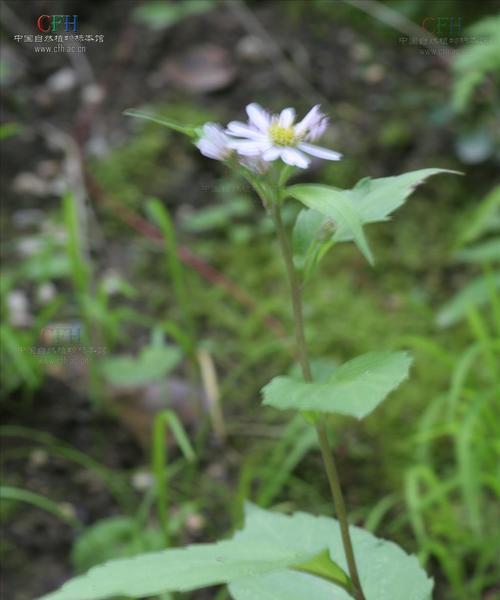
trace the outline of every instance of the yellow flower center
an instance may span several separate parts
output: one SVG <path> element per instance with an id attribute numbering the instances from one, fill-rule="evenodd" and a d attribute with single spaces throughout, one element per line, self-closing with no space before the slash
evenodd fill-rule
<path id="1" fill-rule="evenodd" d="M 281 146 L 293 146 L 297 144 L 300 140 L 300 136 L 297 136 L 293 127 L 282 127 L 277 123 L 273 123 L 269 128 L 269 134 L 274 144 Z"/>

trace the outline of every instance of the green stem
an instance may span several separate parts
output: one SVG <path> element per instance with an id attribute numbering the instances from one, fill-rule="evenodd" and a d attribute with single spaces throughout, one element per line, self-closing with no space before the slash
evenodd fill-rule
<path id="1" fill-rule="evenodd" d="M 316 428 L 322 456 L 330 487 L 331 492 L 334 502 L 336 512 L 340 527 L 343 545 L 349 572 L 354 588 L 353 592 L 355 596 L 356 600 L 365 600 L 360 581 L 350 535 L 346 508 L 339 477 L 333 453 L 329 445 L 326 429 L 322 423 L 316 423 Z"/>
<path id="2" fill-rule="evenodd" d="M 299 360 L 305 381 L 312 381 L 312 375 L 309 362 L 305 338 L 300 285 L 293 262 L 292 253 L 288 238 L 282 221 L 280 209 L 278 205 L 274 203 L 272 209 L 272 214 L 275 225 L 282 254 L 284 260 L 288 278 L 290 290 L 295 326 L 295 333 Z"/>
<path id="3" fill-rule="evenodd" d="M 329 444 L 325 426 L 317 421 L 315 425 L 323 461 L 335 507 L 336 514 L 340 525 L 342 540 L 350 577 L 353 585 L 353 593 L 356 600 L 365 600 L 358 573 L 350 535 L 346 509 L 337 469 L 332 451 Z M 293 262 L 293 256 L 289 241 L 281 216 L 280 208 L 277 202 L 273 202 L 271 211 L 275 226 L 288 277 L 295 325 L 295 333 L 299 359 L 305 381 L 313 381 L 305 339 L 301 292 L 301 288 Z"/>

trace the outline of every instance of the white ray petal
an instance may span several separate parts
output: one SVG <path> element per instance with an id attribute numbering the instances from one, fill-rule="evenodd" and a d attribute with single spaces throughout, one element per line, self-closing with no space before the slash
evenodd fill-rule
<path id="1" fill-rule="evenodd" d="M 240 154 L 244 156 L 257 156 L 269 148 L 268 144 L 262 142 L 246 140 L 239 140 L 235 139 L 228 142 L 228 147 L 234 149 Z"/>
<path id="2" fill-rule="evenodd" d="M 212 142 L 206 139 L 201 139 L 196 145 L 202 154 L 207 157 L 213 159 L 220 160 L 224 157 L 220 147 L 216 145 Z"/>
<path id="3" fill-rule="evenodd" d="M 266 150 L 262 155 L 262 159 L 265 161 L 272 161 L 277 159 L 281 155 L 282 149 L 282 148 L 274 146 Z"/>
<path id="4" fill-rule="evenodd" d="M 228 125 L 226 131 L 227 134 L 230 135 L 253 139 L 262 139 L 265 134 L 241 122 L 235 121 L 231 121 Z"/>
<path id="5" fill-rule="evenodd" d="M 306 143 L 302 143 L 298 145 L 299 149 L 313 156 L 324 159 L 329 160 L 339 160 L 342 158 L 342 154 L 338 152 L 321 147 L 311 144 Z"/>
<path id="6" fill-rule="evenodd" d="M 311 141 L 313 142 L 319 139 L 324 133 L 328 127 L 329 123 L 329 117 L 323 117 L 318 123 L 313 125 L 309 130 L 309 131 L 305 137 L 306 141 Z"/>
<path id="7" fill-rule="evenodd" d="M 270 116 L 258 103 L 252 103 L 246 106 L 246 111 L 248 115 L 250 125 L 255 126 L 259 131 L 266 132 L 269 126 L 270 122 Z"/>
<path id="8" fill-rule="evenodd" d="M 287 108 L 283 110 L 282 110 L 279 117 L 279 125 L 282 127 L 287 128 L 291 126 L 295 118 L 296 114 L 295 110 L 292 108 Z"/>
<path id="9" fill-rule="evenodd" d="M 312 127 L 318 124 L 318 123 L 324 116 L 320 111 L 320 104 L 314 106 L 296 126 L 295 130 L 297 134 L 301 135 L 305 133 Z"/>
<path id="10" fill-rule="evenodd" d="M 292 166 L 297 166 L 301 168 L 307 168 L 310 162 L 308 158 L 304 154 L 298 150 L 294 148 L 284 148 L 281 152 L 281 157 L 284 162 Z"/>

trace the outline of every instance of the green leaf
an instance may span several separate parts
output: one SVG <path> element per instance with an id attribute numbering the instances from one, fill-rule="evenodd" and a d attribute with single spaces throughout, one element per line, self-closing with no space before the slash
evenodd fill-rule
<path id="1" fill-rule="evenodd" d="M 498 238 L 493 238 L 469 247 L 457 252 L 455 256 L 457 260 L 470 263 L 483 263 L 500 262 L 500 237 Z"/>
<path id="2" fill-rule="evenodd" d="M 357 527 L 349 527 L 363 589 L 368 600 L 430 600 L 432 588 L 432 582 L 420 567 L 416 558 L 409 556 L 395 544 L 379 538 Z M 251 505 L 247 509 L 247 529 L 251 529 L 255 537 L 268 535 L 279 536 L 290 546 L 321 552 L 322 545 L 328 547 L 331 561 L 344 571 L 348 570 L 343 550 L 339 525 L 335 520 L 297 512 L 290 517 L 262 510 Z M 287 569 L 280 572 L 274 572 L 231 582 L 229 588 L 232 597 L 237 600 L 353 600 L 346 591 L 321 577 Z"/>
<path id="3" fill-rule="evenodd" d="M 158 516 L 163 529 L 165 546 L 170 546 L 170 523 L 168 511 L 169 505 L 169 484 L 168 453 L 167 434 L 172 433 L 175 440 L 187 460 L 191 462 L 195 461 L 196 457 L 188 436 L 181 422 L 174 411 L 167 409 L 159 412 L 155 417 L 153 427 L 153 439 L 151 461 L 152 472 L 154 473 Z"/>
<path id="4" fill-rule="evenodd" d="M 66 247 L 67 253 L 70 263 L 70 271 L 76 290 L 84 296 L 89 285 L 90 277 L 90 269 L 88 264 L 85 259 L 84 244 L 83 246 L 79 211 L 75 198 L 70 192 L 63 197 L 63 213 L 64 221 L 67 232 L 67 240 Z"/>
<path id="5" fill-rule="evenodd" d="M 6 485 L 0 486 L 0 500 L 3 502 L 7 501 L 22 502 L 30 504 L 40 509 L 52 514 L 69 524 L 77 528 L 81 528 L 82 524 L 78 518 L 70 512 L 66 511 L 59 505 L 50 499 L 46 497 L 28 490 Z"/>
<path id="6" fill-rule="evenodd" d="M 500 68 L 500 15 L 486 17 L 467 29 L 467 35 L 486 39 L 486 43 L 465 45 L 454 61 L 453 66 L 454 84 L 453 82 L 452 105 L 457 112 L 463 112 L 469 104 L 475 90 L 488 75 L 496 75 Z"/>
<path id="7" fill-rule="evenodd" d="M 259 481 L 259 487 L 255 497 L 259 505 L 265 507 L 270 506 L 289 481 L 294 470 L 302 460 L 318 443 L 315 429 L 308 424 L 301 415 L 296 415 L 281 432 L 279 440 L 274 446 L 272 452 L 266 454 L 266 460 L 261 462 L 260 466 L 255 473 L 255 479 Z"/>
<path id="8" fill-rule="evenodd" d="M 176 131 L 193 138 L 197 136 L 197 128 L 192 126 L 183 125 L 173 120 L 160 117 L 143 113 L 134 109 L 128 109 L 123 112 L 124 115 L 129 116 L 145 119 L 160 124 L 169 128 Z"/>
<path id="9" fill-rule="evenodd" d="M 362 225 L 379 222 L 387 221 L 390 215 L 402 205 L 417 186 L 433 175 L 441 173 L 461 174 L 459 172 L 436 168 L 431 168 L 414 171 L 397 176 L 375 179 L 365 178 L 361 180 L 350 190 L 343 190 L 336 188 L 326 188 L 331 190 L 331 198 L 335 197 L 337 203 L 340 199 L 354 211 Z M 330 214 L 326 214 L 319 206 L 304 202 L 309 208 L 300 212 L 294 230 L 294 253 L 297 266 L 304 269 L 307 278 L 327 250 L 336 243 L 354 240 L 358 243 L 351 226 Z M 308 186 L 292 186 L 291 191 L 295 188 Z M 332 229 L 332 219 L 335 225 Z"/>
<path id="10" fill-rule="evenodd" d="M 332 220 L 327 218 L 318 211 L 311 209 L 302 209 L 297 217 L 293 231 L 293 249 L 295 266 L 304 272 L 304 279 L 307 280 L 310 274 L 312 274 L 320 259 L 321 253 L 321 249 L 326 245 L 331 245 L 331 238 L 335 230 L 335 226 Z"/>
<path id="11" fill-rule="evenodd" d="M 97 600 L 122 595 L 137 597 L 151 596 L 167 591 L 187 591 L 283 569 L 294 564 L 309 560 L 311 556 L 310 549 L 304 550 L 299 546 L 289 547 L 284 541 L 275 537 L 279 532 L 273 533 L 271 529 L 264 537 L 260 532 L 260 540 L 250 532 L 240 532 L 232 540 L 209 544 L 192 545 L 182 549 L 168 550 L 161 552 L 144 554 L 131 559 L 116 560 L 92 569 L 84 576 L 73 579 L 59 591 L 44 597 L 44 600 Z"/>
<path id="12" fill-rule="evenodd" d="M 0 125 L 0 140 L 8 139 L 9 138 L 18 135 L 23 131 L 23 127 L 20 123 L 12 122 L 8 122 Z"/>
<path id="13" fill-rule="evenodd" d="M 159 529 L 144 527 L 131 517 L 119 516 L 103 519 L 87 528 L 77 539 L 73 546 L 71 556 L 72 562 L 78 572 L 83 572 L 103 561 L 113 558 L 121 558 L 130 557 L 149 550 L 160 550 L 164 548 L 164 543 L 162 533 Z"/>
<path id="14" fill-rule="evenodd" d="M 186 548 L 146 554 L 130 559 L 117 560 L 92 569 L 84 576 L 74 578 L 55 593 L 44 596 L 43 600 L 98 600 L 122 595 L 139 598 L 155 595 L 168 591 L 187 591 L 222 583 L 230 583 L 230 594 L 237 600 L 337 600 L 352 600 L 342 588 L 323 578 L 293 570 L 293 565 L 307 564 L 328 547 L 330 560 L 347 572 L 339 525 L 335 520 L 301 513 L 287 516 L 263 510 L 249 504 L 246 510 L 245 527 L 230 540 L 212 544 L 193 545 Z M 350 527 L 364 592 L 369 600 L 429 600 L 433 583 L 418 565 L 416 558 L 409 556 L 394 544 L 380 539 L 356 527 Z"/>
<path id="15" fill-rule="evenodd" d="M 364 354 L 342 365 L 324 382 L 300 382 L 288 377 L 277 377 L 262 389 L 265 404 L 281 410 L 293 409 L 303 411 L 310 411 L 348 415 L 361 419 L 374 410 L 380 402 L 407 377 L 412 358 L 405 352 L 384 352 Z"/>
<path id="16" fill-rule="evenodd" d="M 302 209 L 297 217 L 294 228 L 294 251 L 300 256 L 305 256 L 309 248 L 312 239 L 321 237 L 318 234 L 321 226 L 332 221 L 327 219 L 318 211 L 310 209 Z M 330 234 L 334 232 L 331 230 Z"/>
<path id="17" fill-rule="evenodd" d="M 466 215 L 466 222 L 459 236 L 457 243 L 460 247 L 475 241 L 488 233 L 500 231 L 500 185 L 497 185 L 484 197 L 471 213 Z"/>
<path id="18" fill-rule="evenodd" d="M 297 571 L 311 574 L 324 579 L 342 587 L 349 591 L 352 589 L 352 582 L 347 574 L 331 560 L 329 551 L 325 549 L 310 560 L 300 564 L 293 565 L 292 568 Z"/>
<path id="19" fill-rule="evenodd" d="M 373 258 L 363 231 L 361 219 L 355 210 L 352 205 L 339 189 L 328 186 L 315 184 L 299 184 L 290 187 L 287 191 L 288 194 L 300 201 L 308 207 L 319 212 L 336 223 L 337 227 L 341 227 L 349 231 L 358 247 L 370 264 L 373 264 Z"/>
<path id="20" fill-rule="evenodd" d="M 375 179 L 365 178 L 358 182 L 351 191 L 351 200 L 364 223 L 374 223 L 388 220 L 389 215 L 402 206 L 413 191 L 429 177 L 441 173 L 461 174 L 460 172 L 446 169 L 434 168 L 427 168 L 405 173 L 401 175 Z M 338 238 L 342 238 L 341 233 L 337 233 Z"/>
<path id="21" fill-rule="evenodd" d="M 474 308 L 485 306 L 491 299 L 492 294 L 500 290 L 500 272 L 496 272 L 486 276 L 480 276 L 470 282 L 448 302 L 440 309 L 436 318 L 437 325 L 444 328 L 455 324 L 464 318 L 471 307 Z"/>
<path id="22" fill-rule="evenodd" d="M 152 29 L 156 30 L 160 30 L 168 28 L 174 25 L 188 16 L 202 13 L 211 9 L 215 4 L 213 0 L 185 0 L 181 3 L 167 0 L 150 1 L 136 7 L 133 13 L 133 19 L 148 26 Z"/>
<path id="23" fill-rule="evenodd" d="M 123 356 L 111 357 L 102 362 L 102 370 L 105 377 L 111 384 L 119 386 L 134 386 L 162 379 L 166 375 L 178 364 L 181 358 L 181 353 L 180 349 L 174 346 L 160 345 L 153 344 L 144 348 L 137 357 L 127 355 Z"/>

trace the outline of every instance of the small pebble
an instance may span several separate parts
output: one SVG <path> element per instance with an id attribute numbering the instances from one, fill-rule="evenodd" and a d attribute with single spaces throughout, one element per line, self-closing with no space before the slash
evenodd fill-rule
<path id="1" fill-rule="evenodd" d="M 48 454 L 46 450 L 41 448 L 37 448 L 31 452 L 29 457 L 29 461 L 33 466 L 37 467 L 44 466 L 48 461 Z"/>
<path id="2" fill-rule="evenodd" d="M 385 69 L 382 65 L 378 64 L 373 64 L 368 66 L 364 72 L 363 77 L 367 82 L 373 84 L 381 82 L 384 78 L 386 73 Z"/>
<path id="3" fill-rule="evenodd" d="M 74 70 L 68 67 L 66 67 L 55 72 L 48 78 L 46 84 L 48 89 L 55 94 L 64 93 L 69 91 L 74 88 L 77 82 L 76 74 Z"/>
<path id="4" fill-rule="evenodd" d="M 192 513 L 187 516 L 186 521 L 186 528 L 192 533 L 198 533 L 204 528 L 205 524 L 205 519 L 201 514 L 197 513 Z"/>
<path id="5" fill-rule="evenodd" d="M 15 193 L 31 195 L 40 197 L 47 195 L 50 191 L 50 187 L 45 180 L 33 173 L 29 172 L 22 172 L 15 177 L 12 183 L 12 189 Z"/>
<path id="6" fill-rule="evenodd" d="M 9 323 L 14 327 L 26 327 L 31 325 L 33 321 L 33 318 L 29 311 L 29 302 L 27 296 L 23 290 L 13 290 L 8 294 L 7 301 L 7 306 L 9 318 Z"/>
<path id="7" fill-rule="evenodd" d="M 131 483 L 134 488 L 139 491 L 144 491 L 151 488 L 154 484 L 154 477 L 151 472 L 145 471 L 141 471 L 134 473 L 131 479 Z"/>
<path id="8" fill-rule="evenodd" d="M 45 282 L 38 287 L 36 294 L 37 301 L 41 304 L 46 304 L 52 300 L 56 296 L 57 292 L 56 288 L 52 282 Z"/>
<path id="9" fill-rule="evenodd" d="M 84 87 L 82 91 L 82 99 L 84 103 L 89 104 L 96 104 L 101 103 L 105 96 L 105 90 L 100 86 L 96 84 L 92 84 Z"/>
<path id="10" fill-rule="evenodd" d="M 42 242 L 40 238 L 35 236 L 28 237 L 24 237 L 19 240 L 17 244 L 17 251 L 18 255 L 24 258 L 27 258 L 34 255 L 40 251 L 42 247 Z"/>
<path id="11" fill-rule="evenodd" d="M 253 35 L 247 35 L 239 41 L 236 47 L 236 52 L 239 57 L 249 62 L 257 63 L 265 61 L 268 55 L 265 43 L 261 38 Z"/>

